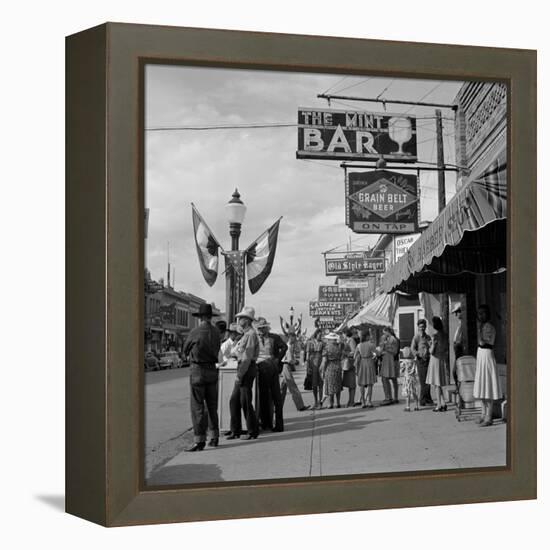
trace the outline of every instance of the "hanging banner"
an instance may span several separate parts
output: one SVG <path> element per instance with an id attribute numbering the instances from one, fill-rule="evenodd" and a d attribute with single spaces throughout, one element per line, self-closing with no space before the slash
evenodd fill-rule
<path id="1" fill-rule="evenodd" d="M 346 183 L 346 225 L 356 233 L 374 233 L 379 234 L 388 233 L 392 234 L 413 233 L 418 230 L 418 179 L 416 175 L 406 174 L 385 170 L 374 170 L 366 172 L 351 172 L 347 174 Z"/>
<path id="2" fill-rule="evenodd" d="M 363 160 L 377 160 L 382 153 L 387 160 L 397 162 L 417 162 L 416 121 L 414 117 L 395 114 L 366 112 L 362 111 L 307 108 L 298 108 L 298 147 L 296 155 L 298 159 Z"/>
<path id="3" fill-rule="evenodd" d="M 319 301 L 336 302 L 359 302 L 359 291 L 352 289 L 344 289 L 336 285 L 323 285 L 319 287 Z"/>

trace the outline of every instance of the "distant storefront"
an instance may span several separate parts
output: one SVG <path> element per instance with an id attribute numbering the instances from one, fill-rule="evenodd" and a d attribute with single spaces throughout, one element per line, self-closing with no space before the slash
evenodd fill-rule
<path id="1" fill-rule="evenodd" d="M 150 280 L 146 281 L 146 286 L 144 310 L 144 337 L 145 349 L 160 353 L 164 351 L 174 350 L 181 353 L 186 339 L 192 329 L 196 327 L 198 323 L 197 318 L 192 315 L 198 311 L 201 304 L 207 301 L 190 293 L 178 291 L 171 287 L 160 284 Z M 216 314 L 221 312 L 214 307 Z"/>

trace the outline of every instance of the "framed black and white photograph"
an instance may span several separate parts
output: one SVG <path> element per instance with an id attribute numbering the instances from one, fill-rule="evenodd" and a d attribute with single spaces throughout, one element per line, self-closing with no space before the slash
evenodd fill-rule
<path id="1" fill-rule="evenodd" d="M 71 227 L 69 292 L 74 304 L 91 311 L 85 327 L 75 324 L 68 348 L 68 444 L 69 512 L 104 524 L 120 525 L 531 498 L 536 484 L 535 335 L 535 244 L 529 212 L 535 207 L 534 56 L 527 51 L 110 24 L 68 38 L 68 123 L 69 135 L 68 203 Z M 105 142 L 91 142 L 81 119 L 104 130 Z M 76 289 L 83 280 L 93 281 L 94 291 L 82 298 Z M 96 435 L 82 441 L 82 426 L 104 426 Z M 87 360 L 73 363 L 71 350 L 88 350 Z M 109 480 L 107 487 L 89 485 L 90 476 Z M 90 260 L 89 250 L 102 250 L 104 260 Z M 95 331 L 94 345 L 89 344 L 85 328 Z M 94 456 L 107 459 L 86 471 Z M 95 161 L 82 163 L 81 150 Z"/>
<path id="2" fill-rule="evenodd" d="M 507 155 L 508 85 L 501 81 L 462 81 L 200 67 L 144 62 L 145 267 L 144 352 L 146 485 L 156 486 L 431 471 L 507 466 Z"/>

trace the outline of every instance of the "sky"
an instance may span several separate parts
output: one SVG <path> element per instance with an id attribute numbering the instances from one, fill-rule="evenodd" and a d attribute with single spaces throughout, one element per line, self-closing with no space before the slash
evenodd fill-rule
<path id="1" fill-rule="evenodd" d="M 276 255 L 272 272 L 258 293 L 251 295 L 247 286 L 245 302 L 270 321 L 277 331 L 279 315 L 288 320 L 290 306 L 303 317 L 303 326 L 311 330 L 314 321 L 309 316 L 309 301 L 317 298 L 319 285 L 334 284 L 335 279 L 325 276 L 322 252 L 336 248 L 344 251 L 351 238 L 353 251 L 373 245 L 379 236 L 353 233 L 345 224 L 344 172 L 339 161 L 296 160 L 298 127 L 176 130 L 159 128 L 221 126 L 251 124 L 296 124 L 298 107 L 328 108 L 327 101 L 315 96 L 324 93 L 451 104 L 462 83 L 453 81 L 398 79 L 376 77 L 153 65 L 146 68 L 145 121 L 145 148 L 146 152 L 145 203 L 150 210 L 146 251 L 146 265 L 154 279 L 166 278 L 168 254 L 175 273 L 175 289 L 198 295 L 225 311 L 225 281 L 222 257 L 218 279 L 212 288 L 207 285 L 201 274 L 193 238 L 191 206 L 193 202 L 224 249 L 230 250 L 229 228 L 224 207 L 237 187 L 247 208 L 239 248 L 244 249 L 282 215 Z M 403 105 L 387 105 L 387 112 L 417 116 L 418 161 L 436 162 L 434 108 Z M 420 220 L 433 220 L 437 213 L 437 172 L 424 172 L 420 179 Z M 445 162 L 455 164 L 452 110 L 443 109 Z M 382 104 L 332 100 L 331 108 L 383 112 Z M 447 200 L 455 193 L 455 173 L 447 172 Z"/>

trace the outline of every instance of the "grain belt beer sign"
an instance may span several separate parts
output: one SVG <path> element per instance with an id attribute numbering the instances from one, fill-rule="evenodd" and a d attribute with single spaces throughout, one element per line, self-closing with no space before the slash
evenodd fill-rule
<path id="1" fill-rule="evenodd" d="M 346 223 L 355 233 L 375 233 L 406 234 L 415 232 L 418 228 L 418 179 L 416 175 L 406 174 L 385 170 L 375 170 L 366 172 L 352 172 L 347 174 L 346 183 Z"/>
<path id="2" fill-rule="evenodd" d="M 337 319 L 341 318 L 342 320 L 349 313 L 355 310 L 357 306 L 357 302 L 349 303 L 330 302 L 320 301 L 310 301 L 310 317 L 331 317 Z"/>
<path id="3" fill-rule="evenodd" d="M 298 147 L 296 155 L 299 159 L 361 160 L 377 160 L 382 153 L 388 161 L 409 162 L 417 162 L 416 118 L 397 114 L 364 112 L 365 111 L 304 108 L 298 108 Z"/>
<path id="4" fill-rule="evenodd" d="M 319 287 L 319 301 L 336 302 L 359 302 L 359 292 L 355 289 L 345 289 L 335 285 L 323 285 Z"/>
<path id="5" fill-rule="evenodd" d="M 346 276 L 351 275 L 356 277 L 370 274 L 385 273 L 385 258 L 381 257 L 371 257 L 364 253 L 346 253 L 346 254 L 326 256 L 325 259 L 326 276 L 338 275 L 336 276 Z"/>

